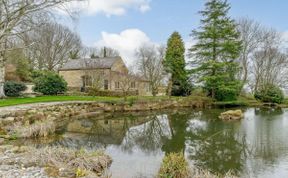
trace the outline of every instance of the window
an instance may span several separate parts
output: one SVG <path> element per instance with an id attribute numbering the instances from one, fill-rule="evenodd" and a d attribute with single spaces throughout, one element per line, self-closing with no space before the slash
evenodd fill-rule
<path id="1" fill-rule="evenodd" d="M 115 89 L 119 89 L 120 87 L 120 82 L 115 82 Z"/>
<path id="2" fill-rule="evenodd" d="M 130 88 L 131 87 L 132 88 L 136 88 L 136 83 L 135 82 L 131 82 Z"/>
<path id="3" fill-rule="evenodd" d="M 82 76 L 83 87 L 92 86 L 92 77 L 87 75 L 86 76 Z"/>
<path id="4" fill-rule="evenodd" d="M 151 90 L 150 89 L 150 85 L 147 83 L 145 84 L 146 92 L 150 92 Z"/>
<path id="5" fill-rule="evenodd" d="M 108 90 L 109 86 L 109 84 L 108 80 L 104 80 L 104 90 Z"/>

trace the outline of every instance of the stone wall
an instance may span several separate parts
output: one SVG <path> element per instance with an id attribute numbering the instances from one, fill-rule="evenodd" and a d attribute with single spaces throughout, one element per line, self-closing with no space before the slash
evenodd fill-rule
<path id="1" fill-rule="evenodd" d="M 59 71 L 59 75 L 63 77 L 66 82 L 67 82 L 69 91 L 80 91 L 82 86 L 83 86 L 83 81 L 82 77 L 86 75 L 97 77 L 95 78 L 101 77 L 103 83 L 101 88 L 99 89 L 104 90 L 104 80 L 108 80 L 108 91 L 122 91 L 122 88 L 116 88 L 116 82 L 120 82 L 125 78 L 130 77 L 127 73 L 126 68 L 121 68 L 121 64 L 119 64 L 115 63 L 117 71 L 113 71 L 109 69 L 105 69 L 85 70 L 69 70 Z M 151 96 L 151 92 L 149 90 L 149 83 L 148 81 L 136 80 L 138 79 L 134 80 L 130 80 L 135 82 L 135 88 L 129 88 L 130 91 L 138 91 L 138 94 L 142 96 Z M 104 76 L 99 76 L 99 75 L 103 75 Z"/>
<path id="2" fill-rule="evenodd" d="M 111 68 L 111 71 L 114 71 L 126 74 L 128 74 L 129 70 L 128 72 L 128 69 L 123 61 L 124 60 L 120 60 L 120 59 L 116 61 Z"/>
<path id="3" fill-rule="evenodd" d="M 110 75 L 110 70 L 108 69 L 97 69 L 95 70 L 67 70 L 59 71 L 59 75 L 62 76 L 67 83 L 68 84 L 68 88 L 78 88 L 79 92 L 80 90 L 80 89 L 83 85 L 83 81 L 82 77 L 86 75 L 98 75 L 101 73 L 103 73 L 104 74 L 103 79 L 109 79 Z"/>
<path id="4" fill-rule="evenodd" d="M 37 118 L 50 117 L 60 118 L 67 117 L 94 112 L 100 112 L 98 111 L 109 112 L 120 112 L 139 111 L 156 110 L 168 108 L 186 107 L 199 108 L 203 108 L 210 107 L 211 103 L 204 100 L 203 101 L 197 100 L 192 100 L 188 98 L 184 98 L 182 99 L 166 99 L 154 101 L 133 101 L 133 100 L 125 102 L 74 102 L 68 103 L 56 104 L 52 106 L 45 106 L 33 107 L 29 109 L 12 111 L 4 114 L 0 113 L 0 122 L 1 122 L 9 117 L 13 117 L 15 121 L 16 120 L 20 120 L 33 117 Z"/>
<path id="5" fill-rule="evenodd" d="M 123 97 L 125 96 L 123 91 L 121 90 L 114 91 L 106 90 L 95 90 L 92 88 L 87 88 L 86 91 L 88 94 L 88 95 L 93 96 L 104 96 L 119 97 Z M 139 95 L 138 91 L 136 90 L 132 90 L 134 91 L 130 91 L 126 92 L 126 96 L 135 96 Z"/>

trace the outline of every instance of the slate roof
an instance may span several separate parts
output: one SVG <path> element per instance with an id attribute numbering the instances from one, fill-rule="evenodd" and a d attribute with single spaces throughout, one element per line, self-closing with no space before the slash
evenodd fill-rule
<path id="1" fill-rule="evenodd" d="M 139 76 L 132 74 L 126 74 L 115 71 L 112 71 L 113 73 L 118 75 L 121 76 L 127 76 L 133 78 L 135 80 L 147 82 L 149 82 L 149 80 L 144 77 Z"/>
<path id="2" fill-rule="evenodd" d="M 89 69 L 110 69 L 117 60 L 122 60 L 121 57 L 106 57 L 104 58 L 97 58 L 93 59 L 87 58 L 77 59 L 73 59 L 69 60 L 61 69 L 58 70 L 72 70 Z"/>

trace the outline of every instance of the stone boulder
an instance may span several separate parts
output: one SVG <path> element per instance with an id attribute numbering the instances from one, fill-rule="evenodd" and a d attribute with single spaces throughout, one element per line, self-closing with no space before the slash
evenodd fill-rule
<path id="1" fill-rule="evenodd" d="M 240 110 L 231 110 L 224 112 L 220 114 L 219 118 L 223 120 L 239 120 L 243 118 L 244 116 L 243 112 Z"/>

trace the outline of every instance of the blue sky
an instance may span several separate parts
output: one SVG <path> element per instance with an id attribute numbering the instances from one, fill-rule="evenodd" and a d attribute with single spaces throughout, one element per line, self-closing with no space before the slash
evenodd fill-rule
<path id="1" fill-rule="evenodd" d="M 177 30 L 182 34 L 184 39 L 188 38 L 190 31 L 198 26 L 200 17 L 197 12 L 203 8 L 204 0 L 151 0 L 150 5 L 149 3 L 151 9 L 144 13 L 131 8 L 127 10 L 126 14 L 118 16 L 114 15 L 108 17 L 103 13 L 99 13 L 91 15 L 81 15 L 81 16 L 77 25 L 77 31 L 83 39 L 84 44 L 91 45 L 96 41 L 101 39 L 101 32 L 105 31 L 111 33 L 119 33 L 126 29 L 136 28 L 146 33 L 151 40 L 160 43 L 165 43 L 171 32 Z M 288 4 L 288 0 L 230 0 L 230 2 L 232 7 L 230 15 L 235 18 L 242 17 L 247 17 L 252 18 L 264 24 L 265 25 L 273 27 L 281 31 L 286 31 L 288 28 L 288 10 L 287 12 Z"/>
<path id="2" fill-rule="evenodd" d="M 127 54 L 128 47 L 139 46 L 142 41 L 146 42 L 150 41 L 159 44 L 165 44 L 170 34 L 174 31 L 179 31 L 186 42 L 189 41 L 189 35 L 192 29 L 197 28 L 201 17 L 198 13 L 204 6 L 204 0 L 90 0 L 89 6 L 84 9 L 85 12 L 81 14 L 78 22 L 76 25 L 76 30 L 80 35 L 84 44 L 89 46 L 96 45 L 106 45 L 115 48 L 123 48 L 118 50 L 129 58 L 133 53 Z M 272 27 L 282 32 L 288 31 L 288 10 L 288 0 L 229 0 L 231 7 L 230 15 L 234 18 L 247 17 L 254 19 L 267 26 Z M 125 35 L 120 33 L 126 31 Z"/>

